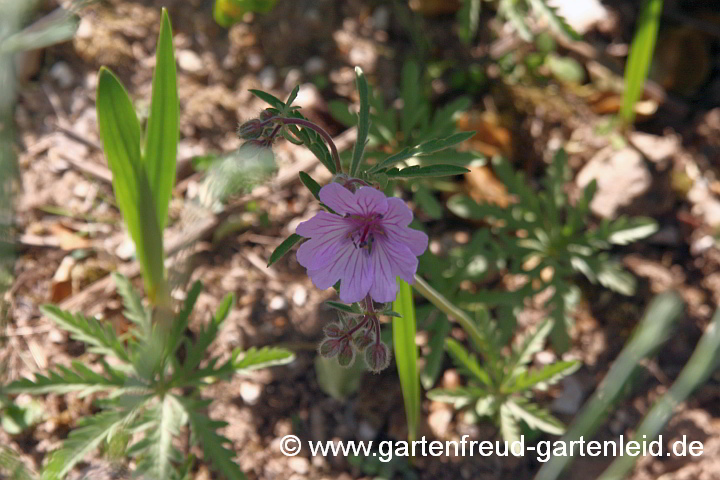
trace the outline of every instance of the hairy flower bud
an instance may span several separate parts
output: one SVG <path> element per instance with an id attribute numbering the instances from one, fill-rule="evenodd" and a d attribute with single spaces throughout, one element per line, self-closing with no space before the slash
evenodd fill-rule
<path id="1" fill-rule="evenodd" d="M 364 354 L 365 361 L 370 371 L 377 373 L 387 368 L 390 362 L 390 352 L 388 347 L 384 343 L 380 342 L 369 346 L 365 349 L 365 356 Z"/>
<path id="2" fill-rule="evenodd" d="M 349 367 L 353 364 L 355 357 L 355 351 L 350 341 L 344 343 L 342 348 L 338 355 L 338 362 L 340 366 L 345 367 Z"/>
<path id="3" fill-rule="evenodd" d="M 318 352 L 322 357 L 327 358 L 333 358 L 337 356 L 343 352 L 350 342 L 343 338 L 327 338 L 320 344 L 318 348 Z"/>
<path id="4" fill-rule="evenodd" d="M 332 338 L 336 339 L 341 337 L 345 335 L 347 330 L 343 326 L 338 323 L 333 322 L 326 325 L 323 330 L 324 333 L 327 338 Z"/>
<path id="5" fill-rule="evenodd" d="M 372 330 L 368 329 L 368 330 L 363 331 L 353 337 L 353 342 L 359 351 L 363 351 L 366 347 L 375 341 L 375 336 Z"/>
<path id="6" fill-rule="evenodd" d="M 248 121 L 240 125 L 237 130 L 237 134 L 241 139 L 246 140 L 251 140 L 258 139 L 263 133 L 264 129 L 263 122 L 259 119 L 255 118 Z"/>

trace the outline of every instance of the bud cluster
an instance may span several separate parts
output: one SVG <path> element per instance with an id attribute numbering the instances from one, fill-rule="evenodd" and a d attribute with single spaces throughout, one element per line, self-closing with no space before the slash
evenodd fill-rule
<path id="1" fill-rule="evenodd" d="M 275 123 L 275 114 L 267 108 L 261 113 L 259 117 L 251 119 L 239 125 L 237 130 L 237 134 L 241 139 L 258 146 L 271 146 L 283 125 Z"/>
<path id="2" fill-rule="evenodd" d="M 364 353 L 364 360 L 369 370 L 376 373 L 382 371 L 389 365 L 390 357 L 390 351 L 387 345 L 380 338 L 380 321 L 373 310 L 365 312 L 361 315 L 342 314 L 338 322 L 329 323 L 324 329 L 325 337 L 319 346 L 318 351 L 320 355 L 326 358 L 337 358 L 339 364 L 344 367 L 348 367 L 352 365 L 357 354 Z"/>

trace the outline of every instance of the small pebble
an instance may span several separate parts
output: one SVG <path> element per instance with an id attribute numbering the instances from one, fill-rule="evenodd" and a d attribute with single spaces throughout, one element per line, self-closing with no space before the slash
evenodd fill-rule
<path id="1" fill-rule="evenodd" d="M 264 61 L 262 55 L 258 53 L 252 52 L 247 55 L 246 59 L 247 63 L 251 70 L 255 71 L 259 71 L 263 67 Z"/>
<path id="2" fill-rule="evenodd" d="M 49 72 L 50 76 L 58 83 L 61 88 L 67 88 L 73 85 L 75 80 L 75 76 L 70 67 L 66 62 L 59 61 L 52 66 Z"/>
<path id="3" fill-rule="evenodd" d="M 301 286 L 294 291 L 292 298 L 293 303 L 298 307 L 302 307 L 306 303 L 308 296 L 307 290 Z"/>
<path id="4" fill-rule="evenodd" d="M 318 75 L 324 72 L 327 66 L 326 62 L 323 58 L 315 56 L 310 58 L 305 62 L 304 66 L 304 70 L 306 74 L 311 76 Z"/>
<path id="5" fill-rule="evenodd" d="M 302 77 L 302 71 L 298 68 L 291 68 L 287 73 L 285 78 L 284 87 L 289 91 L 293 89 L 297 84 L 299 84 Z M 305 105 L 302 106 L 305 107 Z"/>
<path id="6" fill-rule="evenodd" d="M 278 295 L 272 298 L 268 306 L 269 310 L 274 311 L 279 311 L 287 309 L 288 305 L 287 300 L 283 297 Z"/>
<path id="7" fill-rule="evenodd" d="M 197 73 L 203 69 L 203 62 L 198 54 L 191 50 L 178 50 L 177 55 L 178 65 L 181 69 L 191 73 Z"/>
<path id="8" fill-rule="evenodd" d="M 301 475 L 306 475 L 309 471 L 310 464 L 307 458 L 296 456 L 289 458 L 288 463 L 288 467 L 293 471 Z"/>
<path id="9" fill-rule="evenodd" d="M 267 66 L 258 73 L 258 79 L 263 89 L 268 90 L 274 88 L 277 81 L 277 70 L 272 66 Z"/>
<path id="10" fill-rule="evenodd" d="M 261 386 L 254 383 L 248 382 L 243 382 L 240 387 L 240 395 L 244 402 L 249 405 L 255 405 L 260 398 L 262 391 Z"/>

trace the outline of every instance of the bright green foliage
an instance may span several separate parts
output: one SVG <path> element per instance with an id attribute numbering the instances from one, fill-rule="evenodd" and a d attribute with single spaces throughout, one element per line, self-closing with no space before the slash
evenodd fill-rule
<path id="1" fill-rule="evenodd" d="M 633 295 L 636 281 L 618 262 L 612 260 L 607 251 L 615 245 L 624 245 L 649 236 L 658 229 L 653 219 L 621 217 L 615 220 L 602 220 L 596 228 L 589 228 L 590 205 L 596 189 L 595 181 L 589 184 L 575 204 L 571 204 L 565 191 L 565 183 L 570 174 L 565 153 L 561 150 L 556 154 L 543 182 L 543 190 L 535 193 L 525 182 L 521 174 L 513 171 L 507 161 L 499 157 L 493 161 L 494 171 L 517 201 L 506 208 L 491 204 L 479 204 L 465 195 L 454 196 L 448 203 L 450 209 L 460 217 L 489 222 L 492 233 L 491 237 L 480 233 L 473 238 L 472 251 L 485 260 L 483 265 L 494 263 L 496 267 L 502 266 L 509 273 L 527 276 L 528 281 L 523 289 L 513 292 L 479 292 L 471 294 L 459 293 L 457 300 L 463 308 L 472 309 L 485 304 L 495 306 L 516 306 L 526 297 L 552 287 L 552 295 L 547 302 L 555 322 L 552 338 L 556 348 L 563 351 L 568 347 L 567 329 L 570 322 L 569 315 L 580 294 L 572 279 L 579 272 L 589 280 L 625 295 Z"/>
<path id="2" fill-rule="evenodd" d="M 467 385 L 454 389 L 435 389 L 428 392 L 428 397 L 434 400 L 453 404 L 458 409 L 470 409 L 477 417 L 489 417 L 496 423 L 504 439 L 509 442 L 519 440 L 522 422 L 530 429 L 557 435 L 564 433 L 564 426 L 548 412 L 530 400 L 532 389 L 544 390 L 574 372 L 581 365 L 576 361 L 561 361 L 536 369 L 529 368 L 533 356 L 544 348 L 546 339 L 552 328 L 552 320 L 547 320 L 537 327 L 536 331 L 512 347 L 510 356 L 504 355 L 499 333 L 485 310 L 478 310 L 475 324 L 482 338 L 474 347 L 483 355 L 483 363 L 473 354 L 469 353 L 462 344 L 450 338 L 446 339 L 446 348 L 460 373 L 467 378 Z"/>
<path id="3" fill-rule="evenodd" d="M 178 106 L 175 63 L 170 22 L 166 10 L 164 10 L 157 48 L 151 107 L 144 144 L 138 119 L 129 96 L 117 77 L 104 67 L 99 71 L 96 104 L 99 130 L 108 164 L 113 174 L 113 187 L 117 203 L 135 245 L 137 257 L 141 267 L 148 295 L 154 303 L 166 304 L 168 300 L 168 289 L 165 277 L 162 232 L 166 222 L 169 200 L 175 181 L 175 169 L 178 134 Z"/>
<path id="4" fill-rule="evenodd" d="M 46 375 L 15 381 L 2 390 L 8 394 L 28 393 L 35 394 L 77 392 L 82 395 L 103 393 L 104 398 L 97 401 L 100 412 L 81 421 L 60 449 L 52 454 L 44 474 L 46 479 L 62 479 L 77 464 L 102 445 L 117 445 L 113 438 L 132 438 L 122 432 L 139 433 L 141 437 L 122 448 L 127 454 L 137 460 L 137 473 L 147 475 L 151 478 L 178 478 L 176 470 L 184 462 L 184 455 L 173 446 L 173 441 L 187 426 L 205 451 L 205 458 L 226 479 L 244 478 L 238 467 L 232 462 L 235 452 L 225 446 L 226 439 L 214 431 L 226 424 L 208 419 L 204 412 L 210 401 L 200 399 L 198 390 L 210 383 L 228 379 L 235 374 L 287 363 L 293 360 L 293 353 L 279 348 L 251 349 L 247 351 L 234 350 L 229 359 L 222 362 L 216 357 L 206 359 L 207 349 L 216 337 L 234 302 L 232 294 L 225 298 L 208 324 L 198 331 L 193 342 L 185 334 L 193 306 L 200 292 L 200 284 L 193 285 L 183 309 L 173 318 L 171 330 L 163 334 L 158 327 L 151 329 L 149 338 L 145 319 L 150 318 L 151 312 L 142 306 L 126 278 L 116 275 L 118 290 L 122 295 L 126 311 L 133 324 L 127 335 L 127 343 L 116 336 L 112 327 L 103 325 L 98 320 L 62 311 L 52 305 L 43 307 L 44 312 L 75 339 L 86 344 L 90 350 L 101 355 L 102 373 L 97 372 L 81 362 L 73 362 L 71 367 L 58 366 Z M 158 344 L 166 348 L 157 368 L 148 369 L 144 364 L 148 362 L 148 348 Z M 177 388 L 192 391 L 189 397 L 178 396 Z M 113 366 L 106 360 L 108 356 L 114 358 Z M 176 353 L 182 346 L 184 355 Z"/>
<path id="5" fill-rule="evenodd" d="M 631 46 L 625 72 L 625 89 L 621 113 L 621 117 L 627 125 L 632 124 L 635 118 L 635 104 L 641 98 L 652 60 L 663 7 L 663 0 L 646 0 L 640 14 Z"/>
<path id="6" fill-rule="evenodd" d="M 229 28 L 234 24 L 242 21 L 244 15 L 251 12 L 256 13 L 269 13 L 274 7 L 278 0 L 215 0 L 213 11 L 213 16 L 216 22 L 222 27 Z"/>
<path id="7" fill-rule="evenodd" d="M 479 157 L 469 152 L 458 152 L 453 148 L 473 136 L 473 132 L 455 133 L 455 117 L 470 106 L 470 99 L 461 97 L 440 108 L 434 110 L 427 93 L 425 78 L 416 62 L 408 61 L 403 67 L 400 95 L 403 107 L 399 109 L 386 105 L 378 91 L 369 91 L 367 98 L 370 122 L 367 136 L 368 142 L 365 156 L 375 162 L 366 172 L 367 178 L 402 179 L 410 179 L 405 186 L 413 193 L 415 201 L 424 212 L 433 218 L 442 217 L 443 207 L 432 193 L 432 189 L 440 189 L 438 180 L 419 177 L 435 177 L 457 175 L 467 172 L 463 167 Z M 339 101 L 334 101 L 329 104 L 330 113 L 339 121 L 348 126 L 358 125 L 358 116 L 351 112 L 347 104 Z M 363 128 L 359 128 L 358 143 L 360 139 Z M 361 95 L 361 117 L 363 112 Z M 362 89 L 360 81 L 357 88 Z"/>
<path id="8" fill-rule="evenodd" d="M 392 322 L 393 328 L 393 343 L 398 374 L 402 388 L 408 427 L 408 442 L 416 440 L 418 423 L 420 418 L 420 384 L 417 369 L 418 350 L 415 342 L 416 330 L 416 323 L 414 302 L 411 287 L 404 280 L 398 279 L 398 293 L 397 298 L 393 305 L 393 309 L 399 313 L 400 318 L 393 318 Z"/>

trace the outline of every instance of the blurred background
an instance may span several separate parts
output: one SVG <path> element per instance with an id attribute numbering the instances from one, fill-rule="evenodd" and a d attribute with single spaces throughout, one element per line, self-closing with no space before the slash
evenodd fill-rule
<path id="1" fill-rule="evenodd" d="M 147 118 L 161 6 L 169 8 L 177 57 L 180 119 L 178 182 L 170 209 L 171 220 L 180 223 L 186 200 L 197 195 L 200 174 L 213 159 L 238 148 L 237 124 L 257 116 L 266 105 L 247 91 L 260 88 L 284 99 L 297 84 L 301 113 L 327 130 L 343 150 L 351 146 L 357 103 L 354 66 L 362 67 L 373 89 L 373 112 L 390 119 L 414 100 L 420 116 L 439 119 L 435 129 L 404 131 L 401 120 L 376 121 L 370 147 L 384 155 L 437 132 L 477 131 L 451 158 L 471 169 L 468 174 L 430 182 L 411 181 L 398 191 L 413 206 L 417 222 L 431 237 L 431 246 L 421 263 L 421 273 L 437 282 L 468 251 L 479 258 L 470 240 L 488 225 L 451 209 L 447 200 L 459 193 L 479 203 L 505 207 L 516 200 L 488 160 L 499 155 L 524 176 L 529 189 L 540 191 L 554 151 L 563 146 L 568 156 L 564 190 L 574 202 L 592 178 L 598 189 L 590 208 L 593 224 L 625 214 L 653 217 L 659 230 L 647 239 L 611 251 L 612 257 L 637 279 L 633 295 L 616 293 L 580 277 L 574 280 L 579 292 L 565 353 L 546 347 L 533 358 L 541 366 L 558 358 L 580 360 L 584 366 L 556 387 L 534 397 L 568 425 L 611 367 L 655 294 L 675 289 L 686 304 L 677 328 L 657 357 L 647 360 L 595 437 L 608 440 L 632 431 L 687 362 L 720 300 L 720 6 L 716 0 L 648 2 L 660 5 L 658 40 L 647 54 L 647 83 L 627 73 L 628 53 L 638 31 L 649 28 L 640 13 L 649 3 L 626 0 L 394 0 L 148 0 L 58 1 L 0 0 L 0 138 L 3 313 L 0 334 L 0 376 L 4 383 L 76 358 L 95 358 L 40 314 L 37 306 L 49 302 L 102 317 L 120 331 L 128 328 L 113 286 L 104 281 L 112 270 L 131 272 L 133 250 L 113 202 L 110 175 L 99 141 L 95 109 L 96 72 L 102 65 L 112 68 L 127 88 L 142 121 Z M 330 178 L 307 153 L 285 141 L 274 147 L 278 171 L 269 185 L 236 196 L 231 212 L 196 242 L 184 260 L 207 287 L 198 301 L 197 323 L 230 291 L 239 299 L 212 351 L 221 354 L 235 347 L 279 345 L 296 351 L 295 363 L 237 378 L 221 388 L 209 387 L 204 395 L 215 400 L 208 415 L 229 422 L 223 434 L 231 440 L 240 465 L 250 479 L 331 479 L 371 478 L 460 479 L 533 478 L 541 465 L 532 457 L 419 457 L 380 464 L 376 458 L 284 457 L 277 440 L 290 432 L 311 440 L 379 440 L 407 438 L 403 400 L 394 364 L 378 376 L 317 361 L 315 351 L 323 326 L 337 315 L 323 304 L 335 294 L 315 289 L 292 254 L 266 269 L 269 253 L 307 217 L 315 201 L 297 180 L 298 167 L 327 183 Z M 720 479 L 720 382 L 711 376 L 682 407 L 663 433 L 670 439 L 683 437 L 704 442 L 706 455 L 698 458 L 642 458 L 629 479 Z M 16 451 L 25 464 L 36 469 L 79 419 L 95 410 L 90 399 L 55 395 L 33 398 L 0 399 L 3 414 L 0 442 Z M 497 439 L 498 429 L 490 422 L 477 422 L 446 404 L 423 397 L 420 433 L 434 439 Z M 463 332 L 422 301 L 418 307 L 418 344 L 424 360 L 446 336 L 464 341 Z M 511 336 L 532 331 L 548 313 L 543 299 L 533 297 L 494 312 Z M 519 289 L 518 276 L 499 268 L 483 276 L 458 278 L 457 289 L 471 296 L 486 288 L 510 293 Z M 441 354 L 423 387 L 457 388 L 463 381 L 453 363 Z M 577 458 L 566 478 L 596 478 L 613 459 Z M 195 479 L 216 478 L 200 460 L 193 473 Z M 623 97 L 630 81 L 639 86 L 637 99 Z M 99 455 L 82 468 L 105 462 Z"/>

